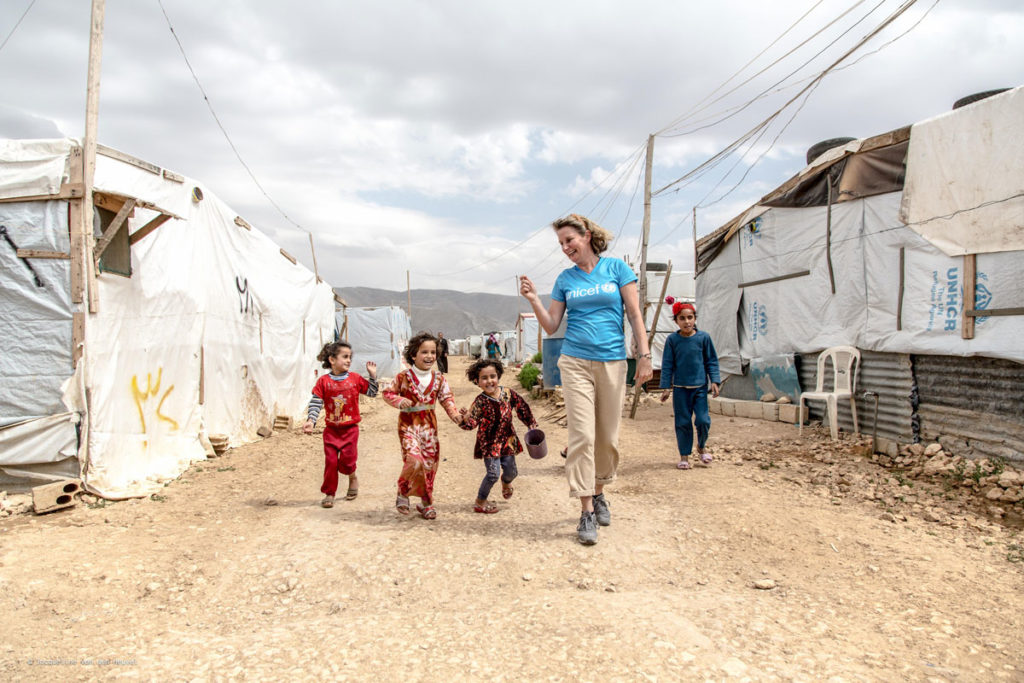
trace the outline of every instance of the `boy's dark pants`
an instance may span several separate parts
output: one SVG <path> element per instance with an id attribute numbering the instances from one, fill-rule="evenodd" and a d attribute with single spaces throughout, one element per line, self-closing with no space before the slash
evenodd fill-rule
<path id="1" fill-rule="evenodd" d="M 485 458 L 484 461 L 487 471 L 485 476 L 480 485 L 477 496 L 479 500 L 486 501 L 494 484 L 496 484 L 500 477 L 505 484 L 511 483 L 517 476 L 518 472 L 514 455 L 508 455 L 497 458 Z"/>
<path id="2" fill-rule="evenodd" d="M 694 425 L 696 426 L 698 448 L 703 449 L 706 443 L 711 423 L 708 404 L 707 386 L 692 389 L 681 387 L 673 387 L 673 404 L 675 428 L 678 448 L 680 456 L 687 456 L 692 453 Z"/>

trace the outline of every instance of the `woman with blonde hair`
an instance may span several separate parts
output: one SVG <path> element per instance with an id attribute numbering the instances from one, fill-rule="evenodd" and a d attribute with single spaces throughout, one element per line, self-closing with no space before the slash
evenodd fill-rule
<path id="1" fill-rule="evenodd" d="M 603 488 L 615 479 L 619 461 L 618 434 L 625 392 L 626 356 L 623 319 L 628 317 L 638 352 L 636 381 L 642 384 L 653 376 L 651 356 L 637 290 L 637 276 L 625 262 L 617 258 L 602 256 L 612 238 L 611 234 L 586 217 L 572 214 L 552 224 L 563 252 L 574 265 L 559 274 L 552 289 L 550 306 L 545 310 L 534 285 L 526 275 L 520 277 L 520 293 L 529 301 L 539 323 L 548 334 L 554 334 L 567 313 L 566 330 L 558 365 L 561 374 L 568 424 L 568 449 L 565 467 L 571 496 L 580 498 L 581 515 L 577 530 L 579 543 L 590 545 L 597 543 L 597 527 L 610 525 L 610 512 Z"/>

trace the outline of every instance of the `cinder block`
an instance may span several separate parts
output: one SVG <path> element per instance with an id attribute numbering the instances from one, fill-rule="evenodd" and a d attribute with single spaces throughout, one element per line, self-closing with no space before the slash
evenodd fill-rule
<path id="1" fill-rule="evenodd" d="M 722 414 L 721 400 L 716 398 L 709 397 L 708 400 L 709 412 L 712 414 Z"/>
<path id="2" fill-rule="evenodd" d="M 763 414 L 762 403 L 755 401 L 737 401 L 736 406 L 736 416 L 751 419 L 763 419 Z"/>
<path id="3" fill-rule="evenodd" d="M 761 403 L 762 413 L 762 419 L 768 421 L 779 421 L 779 405 L 774 403 L 763 402 Z"/>
<path id="4" fill-rule="evenodd" d="M 791 424 L 796 424 L 798 420 L 798 406 L 791 404 L 777 404 L 778 410 L 778 421 Z"/>
<path id="5" fill-rule="evenodd" d="M 729 399 L 719 399 L 721 414 L 724 416 L 732 417 L 736 416 L 736 401 Z"/>
<path id="6" fill-rule="evenodd" d="M 32 488 L 33 507 L 36 514 L 40 514 L 77 505 L 76 495 L 81 492 L 81 482 L 77 479 L 70 479 Z"/>

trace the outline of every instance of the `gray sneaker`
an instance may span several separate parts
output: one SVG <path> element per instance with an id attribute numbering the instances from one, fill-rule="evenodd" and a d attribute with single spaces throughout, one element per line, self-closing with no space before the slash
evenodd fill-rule
<path id="1" fill-rule="evenodd" d="M 594 495 L 593 502 L 594 512 L 597 524 L 601 526 L 610 526 L 610 514 L 609 505 L 603 494 Z"/>
<path id="2" fill-rule="evenodd" d="M 594 512 L 582 512 L 577 529 L 579 543 L 586 545 L 593 545 L 597 543 L 597 527 Z"/>

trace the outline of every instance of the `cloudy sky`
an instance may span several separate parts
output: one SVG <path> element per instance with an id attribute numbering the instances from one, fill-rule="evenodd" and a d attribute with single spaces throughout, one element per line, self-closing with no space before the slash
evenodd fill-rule
<path id="1" fill-rule="evenodd" d="M 753 130 L 735 153 L 653 198 L 649 261 L 672 260 L 677 270 L 693 268 L 693 207 L 699 236 L 716 228 L 803 167 L 808 146 L 827 137 L 873 135 L 942 113 L 965 94 L 1024 83 L 1024 3 L 1016 0 L 719 0 L 715 2 L 632 0 L 482 2 L 432 1 L 106 0 L 99 142 L 201 181 L 247 219 L 312 268 L 307 232 L 313 233 L 321 275 L 333 285 L 404 289 L 408 269 L 413 287 L 512 294 L 515 274 L 528 273 L 545 292 L 566 262 L 547 224 L 570 211 L 587 214 L 618 235 L 609 253 L 637 260 L 643 205 L 644 146 L 650 133 L 655 137 L 653 185 L 655 191 L 687 175 Z M 86 0 L 2 0 L 0 12 L 0 138 L 82 136 L 90 17 Z M 818 83 L 812 79 L 907 5 L 911 5 Z M 202 96 L 186 57 L 228 136 L 252 174 L 240 163 Z"/>

